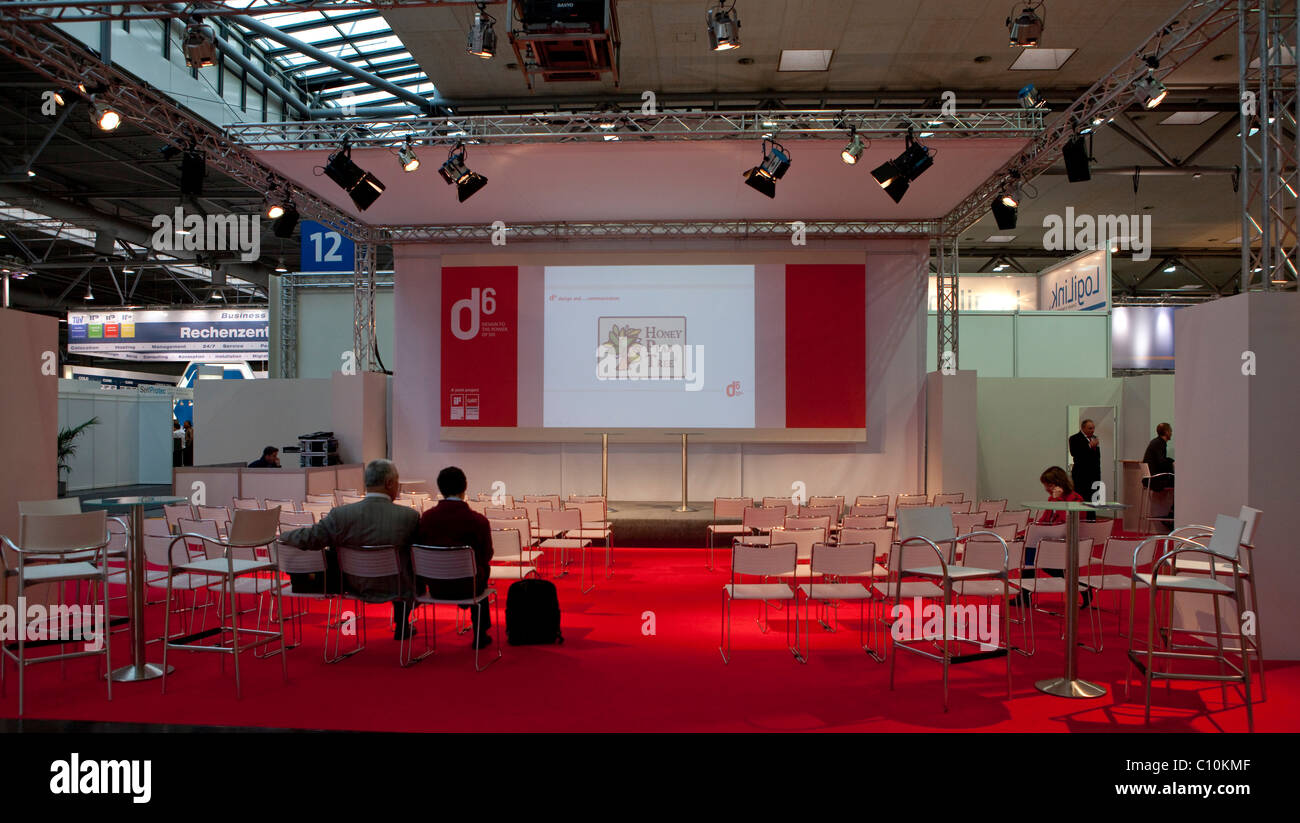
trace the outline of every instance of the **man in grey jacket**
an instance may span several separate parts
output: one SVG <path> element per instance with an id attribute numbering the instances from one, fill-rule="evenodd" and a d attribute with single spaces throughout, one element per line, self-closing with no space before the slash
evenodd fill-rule
<path id="1" fill-rule="evenodd" d="M 365 599 L 392 599 L 396 639 L 408 636 L 415 630 L 408 620 L 412 599 L 410 548 L 419 520 L 419 514 L 414 509 L 393 503 L 400 490 L 397 466 L 389 460 L 379 459 L 367 464 L 364 471 L 365 498 L 359 502 L 335 507 L 315 525 L 281 534 L 279 542 L 305 550 L 325 550 L 327 561 L 331 568 L 337 568 L 336 549 L 341 546 L 356 548 L 367 546 L 396 546 L 399 556 L 400 577 L 391 581 L 362 581 L 344 577 L 344 592 L 355 592 Z"/>

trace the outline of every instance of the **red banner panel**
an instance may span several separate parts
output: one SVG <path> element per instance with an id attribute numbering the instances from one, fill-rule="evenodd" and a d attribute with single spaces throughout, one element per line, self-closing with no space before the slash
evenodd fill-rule
<path id="1" fill-rule="evenodd" d="M 447 267 L 442 269 L 441 322 L 441 426 L 468 426 L 517 427 L 518 317 L 518 271 L 516 267 Z"/>
<path id="2" fill-rule="evenodd" d="M 865 265 L 786 265 L 786 428 L 866 428 L 866 329 Z"/>

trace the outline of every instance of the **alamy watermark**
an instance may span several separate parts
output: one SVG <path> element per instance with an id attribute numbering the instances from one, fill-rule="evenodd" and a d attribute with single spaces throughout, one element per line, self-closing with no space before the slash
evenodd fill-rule
<path id="1" fill-rule="evenodd" d="M 101 651 L 104 646 L 105 615 L 103 605 L 94 605 L 29 603 L 25 596 L 19 596 L 16 605 L 0 604 L 0 639 L 6 644 L 16 642 L 21 636 L 25 642 L 58 641 L 83 643 L 85 651 L 94 652 Z"/>
<path id="2" fill-rule="evenodd" d="M 989 649 L 997 648 L 1000 641 L 1000 625 L 1001 609 L 998 605 L 951 604 L 946 607 L 933 603 L 925 604 L 921 598 L 912 598 L 912 604 L 898 603 L 891 608 L 891 635 L 895 642 L 921 640 L 941 640 L 945 634 L 951 639 L 959 639 L 977 643 Z"/>
<path id="3" fill-rule="evenodd" d="M 172 214 L 156 214 L 151 222 L 154 232 L 150 243 L 154 251 L 171 253 L 176 251 L 203 252 L 238 252 L 242 261 L 250 262 L 259 258 L 261 253 L 260 214 L 187 214 L 179 205 Z"/>
<path id="4" fill-rule="evenodd" d="M 1067 207 L 1064 215 L 1049 214 L 1044 217 L 1042 226 L 1046 229 L 1043 240 L 1044 249 L 1048 251 L 1092 251 L 1108 248 L 1116 252 L 1123 250 L 1132 252 L 1131 259 L 1138 262 L 1150 260 L 1152 248 L 1152 219 L 1150 214 L 1141 215 L 1103 214 L 1096 215 L 1076 214 L 1073 207 Z"/>
<path id="5" fill-rule="evenodd" d="M 631 334 L 636 329 L 629 329 L 627 333 L 615 326 L 611 333 L 611 341 L 600 344 L 596 350 L 596 378 L 601 381 L 622 380 L 661 380 L 684 381 L 684 391 L 696 392 L 703 389 L 705 354 L 703 345 L 659 343 L 646 344 Z M 729 387 L 728 396 L 735 396 L 732 392 Z"/>

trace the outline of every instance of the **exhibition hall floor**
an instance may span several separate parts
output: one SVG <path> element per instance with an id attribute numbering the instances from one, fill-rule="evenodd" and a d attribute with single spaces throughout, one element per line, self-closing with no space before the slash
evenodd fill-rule
<path id="1" fill-rule="evenodd" d="M 1039 614 L 1035 657 L 1013 656 L 1013 698 L 1006 699 L 1003 660 L 986 660 L 952 667 L 951 711 L 943 713 L 939 664 L 907 654 L 898 660 L 897 691 L 889 691 L 889 666 L 872 661 L 857 645 L 857 607 L 841 607 L 845 622 L 835 635 L 814 629 L 810 661 L 801 666 L 785 648 L 785 612 L 771 611 L 771 632 L 759 634 L 756 603 L 735 604 L 732 662 L 725 666 L 718 652 L 721 590 L 727 553 L 719 553 L 720 570 L 707 572 L 700 549 L 619 549 L 615 578 L 605 579 L 599 565 L 596 590 L 581 596 L 575 573 L 558 580 L 565 644 L 557 646 L 505 647 L 502 660 L 476 674 L 467 635 L 453 634 L 450 607 L 440 609 L 439 653 L 410 669 L 400 668 L 385 606 L 370 606 L 369 646 L 362 653 L 334 665 L 322 662 L 324 608 L 318 604 L 306 619 L 304 644 L 289 652 L 289 683 L 282 682 L 280 660 L 242 655 L 243 699 L 236 699 L 231 665 L 201 652 L 168 654 L 176 669 L 163 696 L 158 681 L 115 685 L 110 703 L 91 660 L 70 661 L 62 678 L 55 663 L 28 668 L 27 717 L 32 728 L 88 729 L 87 722 L 381 731 L 674 731 L 1079 732 L 1143 730 L 1142 688 L 1134 679 L 1131 702 L 1123 699 L 1127 642 L 1115 635 L 1115 614 L 1107 610 L 1104 653 L 1079 652 L 1081 673 L 1110 690 L 1102 699 L 1070 701 L 1038 693 L 1033 682 L 1060 675 L 1064 660 L 1057 619 Z M 1246 713 L 1237 689 L 1221 690 L 1216 684 L 1178 683 L 1154 687 L 1151 731 L 1246 731 Z M 1300 664 L 1280 663 L 1269 666 L 1267 701 L 1255 705 L 1256 731 L 1300 731 Z M 0 716 L 17 716 L 16 672 L 11 664 Z M 113 637 L 117 666 L 128 660 L 127 634 Z M 161 633 L 161 607 L 154 606 L 149 617 L 150 636 Z M 162 649 L 150 645 L 150 660 L 159 661 Z M 503 623 L 506 585 L 500 585 Z"/>

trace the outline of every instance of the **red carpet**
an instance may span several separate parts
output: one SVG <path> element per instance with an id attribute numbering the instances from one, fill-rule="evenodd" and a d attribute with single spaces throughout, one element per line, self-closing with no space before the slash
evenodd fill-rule
<path id="1" fill-rule="evenodd" d="M 27 717 L 76 720 L 390 731 L 960 731 L 1000 732 L 1143 731 L 1141 682 L 1133 680 L 1132 703 L 1124 700 L 1127 641 L 1115 636 L 1115 614 L 1105 612 L 1106 648 L 1100 656 L 1080 650 L 1081 675 L 1110 689 L 1102 699 L 1070 701 L 1038 693 L 1033 682 L 1061 674 L 1063 657 L 1056 619 L 1039 616 L 1035 657 L 1013 656 L 1014 698 L 1006 699 L 1002 659 L 969 663 L 952 668 L 951 712 L 942 712 L 939 664 L 907 654 L 898 660 L 897 691 L 889 691 L 889 665 L 876 663 L 857 648 L 856 608 L 841 608 L 847 621 L 835 635 L 814 629 L 811 662 L 801 666 L 784 648 L 784 612 L 772 612 L 772 632 L 762 636 L 755 625 L 756 603 L 736 604 L 732 663 L 724 665 L 719 654 L 720 589 L 728 572 L 706 572 L 700 550 L 618 550 L 617 575 L 581 596 L 574 574 L 558 580 L 566 643 L 557 647 L 504 647 L 504 658 L 482 673 L 474 673 L 468 637 L 453 635 L 451 607 L 440 610 L 439 653 L 410 669 L 399 668 L 386 605 L 370 607 L 370 646 L 360 654 L 332 666 L 321 661 L 324 612 L 320 605 L 306 618 L 305 643 L 289 653 L 289 683 L 282 682 L 280 660 L 242 656 L 244 698 L 236 701 L 230 661 L 222 674 L 216 655 L 180 652 L 169 656 L 176 669 L 163 696 L 158 682 L 116 685 L 110 703 L 89 659 L 68 662 L 64 678 L 55 663 L 28 669 Z M 1227 688 L 1228 708 L 1217 684 L 1179 683 L 1154 687 L 1151 731 L 1246 731 L 1246 714 L 1237 688 Z M 1255 705 L 1256 731 L 1300 731 L 1300 664 L 1278 663 L 1268 667 L 1268 699 Z M 16 673 L 11 665 L 0 715 L 17 716 Z M 129 650 L 126 634 L 114 635 L 114 659 L 124 664 Z M 150 635 L 161 634 L 161 610 L 150 613 Z M 653 612 L 655 635 L 642 634 L 646 612 Z M 159 662 L 162 650 L 153 645 L 149 660 Z M 502 622 L 506 585 L 500 584 Z"/>

